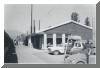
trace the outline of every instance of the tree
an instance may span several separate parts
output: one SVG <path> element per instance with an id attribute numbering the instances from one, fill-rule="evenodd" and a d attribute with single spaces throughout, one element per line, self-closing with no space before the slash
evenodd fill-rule
<path id="1" fill-rule="evenodd" d="M 79 14 L 75 12 L 72 12 L 71 16 L 71 20 L 73 20 L 77 22 L 79 21 L 78 18 Z"/>
<path id="2" fill-rule="evenodd" d="M 87 26 L 91 26 L 90 25 L 89 17 L 86 17 L 85 21 L 85 25 Z"/>
<path id="3" fill-rule="evenodd" d="M 14 44 L 13 41 L 9 35 L 5 30 L 4 33 L 4 63 L 17 63 L 18 62 L 17 59 L 18 61 L 17 57 Z"/>

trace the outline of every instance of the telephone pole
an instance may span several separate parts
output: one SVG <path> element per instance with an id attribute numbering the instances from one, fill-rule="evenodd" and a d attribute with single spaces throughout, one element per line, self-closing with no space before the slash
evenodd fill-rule
<path id="1" fill-rule="evenodd" d="M 40 19 L 39 21 L 39 31 L 40 29 Z"/>
<path id="2" fill-rule="evenodd" d="M 36 31 L 35 24 L 35 18 L 34 21 L 34 33 L 36 32 L 35 29 Z"/>
<path id="3" fill-rule="evenodd" d="M 32 17 L 33 19 L 32 14 L 33 8 L 32 10 L 33 7 L 31 3 L 31 35 L 32 33 Z"/>

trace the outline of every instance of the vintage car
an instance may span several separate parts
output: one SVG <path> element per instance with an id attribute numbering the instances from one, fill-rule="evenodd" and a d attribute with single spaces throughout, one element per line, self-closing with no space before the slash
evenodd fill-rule
<path id="1" fill-rule="evenodd" d="M 52 54 L 57 55 L 61 53 L 64 53 L 64 46 L 62 44 L 58 44 L 60 45 L 49 47 L 48 48 L 48 52 Z"/>
<path id="2" fill-rule="evenodd" d="M 79 36 L 70 36 L 69 39 L 70 40 L 69 43 L 61 44 L 57 44 L 56 46 L 50 45 L 49 45 L 48 49 L 49 53 L 56 55 L 60 54 L 64 54 L 65 52 L 65 49 L 68 49 L 66 51 L 69 51 L 73 46 L 72 42 L 70 41 L 74 39 L 74 41 L 79 40 L 82 38 Z M 78 45 L 74 46 L 73 50 L 74 49 L 79 50 L 83 49 L 80 47 L 75 47 Z"/>
<path id="3" fill-rule="evenodd" d="M 86 64 L 87 63 L 86 59 L 87 61 L 87 52 L 88 54 L 87 50 L 83 50 L 84 48 L 83 44 L 81 44 L 83 43 L 78 41 L 76 42 L 75 42 L 73 47 L 71 49 L 69 53 L 70 54 L 66 54 L 64 60 L 66 64 Z"/>
<path id="4" fill-rule="evenodd" d="M 74 43 L 72 48 L 70 48 L 69 53 L 65 53 L 64 63 L 65 62 L 67 64 L 96 64 L 96 54 L 95 56 L 96 52 L 96 49 L 92 43 L 94 43 L 89 40 L 88 41 L 86 40 L 82 40 L 82 38 L 78 36 L 71 36 L 70 35 L 69 40 L 71 39 L 76 40 Z M 66 50 L 67 50 L 67 49 L 66 48 Z"/>
<path id="5" fill-rule="evenodd" d="M 93 47 L 91 47 L 91 44 L 87 44 L 82 42 L 82 40 L 79 40 L 75 42 L 74 45 L 70 50 L 68 54 L 65 54 L 64 62 L 67 64 L 95 64 L 96 62 L 96 54 L 95 56 L 96 53 Z M 93 54 L 92 55 L 92 53 L 93 53 Z"/>

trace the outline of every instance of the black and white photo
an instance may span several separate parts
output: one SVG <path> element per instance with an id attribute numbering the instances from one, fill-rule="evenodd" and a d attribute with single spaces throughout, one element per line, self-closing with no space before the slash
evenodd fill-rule
<path id="1" fill-rule="evenodd" d="M 28 64 L 96 64 L 96 5 L 94 4 L 5 4 L 4 7 L 4 63 L 9 63 Z"/>

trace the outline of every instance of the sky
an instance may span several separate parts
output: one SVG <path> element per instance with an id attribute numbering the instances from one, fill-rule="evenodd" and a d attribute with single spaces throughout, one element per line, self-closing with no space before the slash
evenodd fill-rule
<path id="1" fill-rule="evenodd" d="M 36 32 L 39 28 L 39 19 L 40 21 L 40 29 L 44 29 L 49 27 L 52 26 L 56 26 L 58 24 L 62 23 L 66 21 L 71 20 L 71 16 L 70 16 L 72 12 L 77 12 L 79 15 L 80 24 L 84 24 L 85 18 L 88 17 L 90 18 L 91 26 L 96 22 L 96 9 L 95 4 L 75 4 L 77 5 L 73 4 L 33 4 L 32 7 L 33 5 L 33 9 L 32 13 L 33 11 L 32 19 L 35 20 L 36 30 Z M 30 33 L 31 17 L 31 5 L 29 4 L 6 4 L 4 10 L 4 27 L 6 31 L 15 31 L 23 33 L 28 33 L 26 32 Z"/>

